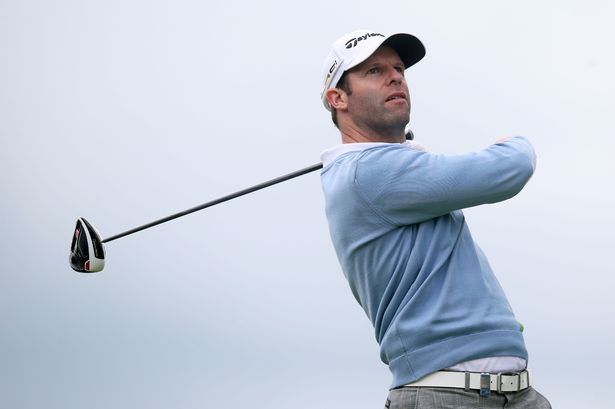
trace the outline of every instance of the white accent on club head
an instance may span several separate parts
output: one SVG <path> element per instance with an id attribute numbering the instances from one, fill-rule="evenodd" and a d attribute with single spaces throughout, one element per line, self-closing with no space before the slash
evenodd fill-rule
<path id="1" fill-rule="evenodd" d="M 103 254 L 103 259 L 95 257 L 94 245 L 94 241 L 89 232 L 88 227 L 94 231 L 98 235 L 99 239 L 101 237 L 97 230 L 90 224 L 80 217 L 79 219 L 85 227 L 84 232 L 85 232 L 88 245 L 88 253 L 90 257 L 88 261 L 85 265 L 85 272 L 99 272 L 103 270 L 105 263 L 104 255 L 105 253 L 104 246 L 101 240 L 100 244 L 102 248 Z"/>

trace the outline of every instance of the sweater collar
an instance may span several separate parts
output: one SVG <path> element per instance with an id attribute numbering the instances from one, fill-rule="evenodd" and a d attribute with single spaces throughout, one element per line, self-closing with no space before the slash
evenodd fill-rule
<path id="1" fill-rule="evenodd" d="M 394 145 L 403 145 L 410 146 L 409 140 L 401 144 L 397 143 L 377 142 L 353 143 L 347 143 L 338 145 L 328 149 L 322 152 L 320 156 L 322 162 L 325 167 L 328 165 L 340 156 L 346 153 L 362 151 L 368 149 L 375 147 Z"/>

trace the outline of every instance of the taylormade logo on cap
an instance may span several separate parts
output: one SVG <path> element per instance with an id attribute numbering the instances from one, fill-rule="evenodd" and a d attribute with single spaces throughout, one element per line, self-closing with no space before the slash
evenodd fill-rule
<path id="1" fill-rule="evenodd" d="M 358 42 L 366 39 L 369 37 L 377 36 L 384 37 L 386 37 L 382 34 L 378 33 L 369 33 L 357 38 L 353 38 L 347 41 L 345 45 L 346 45 L 347 50 L 349 48 L 355 47 L 358 43 Z"/>
<path id="2" fill-rule="evenodd" d="M 337 59 L 333 64 L 329 70 L 329 75 L 331 75 L 335 70 L 338 63 Z"/>
<path id="3" fill-rule="evenodd" d="M 346 34 L 335 41 L 323 64 L 322 73 L 323 82 L 321 93 L 321 99 L 326 109 L 331 110 L 325 94 L 328 89 L 336 87 L 340 79 L 345 72 L 361 63 L 371 56 L 381 45 L 385 44 L 393 48 L 397 52 L 407 68 L 420 60 L 425 54 L 425 50 L 421 42 L 415 36 L 400 33 L 391 35 L 385 35 L 370 29 L 361 29 Z"/>

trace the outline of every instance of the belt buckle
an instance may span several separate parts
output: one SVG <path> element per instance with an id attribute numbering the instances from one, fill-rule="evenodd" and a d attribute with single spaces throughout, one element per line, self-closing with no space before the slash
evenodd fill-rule
<path id="1" fill-rule="evenodd" d="M 521 389 L 521 372 L 502 372 L 497 374 L 497 393 L 508 392 L 519 392 Z M 507 377 L 512 377 L 516 378 L 517 384 L 515 389 L 506 389 L 502 387 L 503 383 L 502 376 Z M 515 383 L 511 382 L 513 385 Z"/>

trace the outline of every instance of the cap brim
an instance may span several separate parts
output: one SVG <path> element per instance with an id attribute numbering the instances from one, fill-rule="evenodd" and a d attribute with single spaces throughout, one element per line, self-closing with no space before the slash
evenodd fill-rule
<path id="1" fill-rule="evenodd" d="M 399 55 L 406 68 L 410 67 L 420 61 L 425 56 L 426 52 L 425 48 L 419 39 L 412 35 L 404 33 L 398 33 L 388 37 L 381 45 L 386 45 L 392 47 Z"/>

